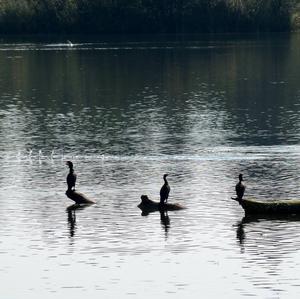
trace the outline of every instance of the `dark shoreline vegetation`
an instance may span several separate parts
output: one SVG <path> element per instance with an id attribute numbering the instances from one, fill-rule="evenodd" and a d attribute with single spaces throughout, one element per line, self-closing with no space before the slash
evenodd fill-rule
<path id="1" fill-rule="evenodd" d="M 299 27 L 300 0 L 169 0 L 35 0 L 0 0 L 0 34 L 45 34 L 49 33 L 68 34 L 79 34 L 83 33 L 100 34 L 124 33 L 129 34 L 152 33 L 213 33 L 236 32 L 270 32 L 289 31 Z"/>

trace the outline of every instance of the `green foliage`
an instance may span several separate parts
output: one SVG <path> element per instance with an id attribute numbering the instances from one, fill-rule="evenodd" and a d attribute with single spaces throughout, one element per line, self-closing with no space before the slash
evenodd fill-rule
<path id="1" fill-rule="evenodd" d="M 188 32 L 192 33 L 203 32 L 258 31 L 284 31 L 290 29 L 290 22 L 294 7 L 299 7 L 299 0 L 166 0 L 0 0 L 0 33 L 131 33 L 181 33 Z"/>

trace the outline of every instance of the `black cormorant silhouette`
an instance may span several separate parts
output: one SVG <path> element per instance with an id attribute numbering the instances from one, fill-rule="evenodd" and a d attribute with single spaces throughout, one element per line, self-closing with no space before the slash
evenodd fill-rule
<path id="1" fill-rule="evenodd" d="M 66 163 L 69 167 L 69 173 L 67 177 L 68 192 L 69 191 L 75 191 L 76 178 L 77 178 L 76 174 L 74 173 L 73 164 L 71 161 L 67 161 Z"/>
<path id="2" fill-rule="evenodd" d="M 164 184 L 161 188 L 160 193 L 160 204 L 165 204 L 163 203 L 167 202 L 167 200 L 169 195 L 170 189 L 170 187 L 166 178 L 168 175 L 169 174 L 164 174 L 163 178 L 164 180 Z"/>
<path id="3" fill-rule="evenodd" d="M 236 185 L 235 189 L 236 191 L 237 199 L 240 199 L 240 201 L 243 197 L 245 190 L 246 187 L 245 186 L 242 182 L 243 180 L 243 175 L 241 174 L 239 174 L 239 181 Z"/>

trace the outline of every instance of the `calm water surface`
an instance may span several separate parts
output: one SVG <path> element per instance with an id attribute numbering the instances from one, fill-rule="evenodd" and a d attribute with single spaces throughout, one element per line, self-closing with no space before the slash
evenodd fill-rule
<path id="1" fill-rule="evenodd" d="M 285 36 L 263 37 L 220 37 L 212 40 L 190 37 L 179 40 L 168 38 L 155 42 L 149 38 L 141 42 L 135 39 L 74 41 L 72 48 L 65 42 L 19 42 L 3 40 L 0 44 L 0 166 L 0 294 L 2 298 L 239 298 L 245 297 L 274 298 L 298 298 L 300 293 L 300 218 L 284 219 L 245 219 L 243 209 L 230 199 L 239 173 L 243 172 L 247 186 L 247 196 L 264 199 L 277 198 L 300 198 L 300 118 L 300 34 Z M 163 173 L 168 173 L 171 187 L 170 201 L 185 205 L 187 209 L 160 215 L 159 211 L 143 217 L 137 206 L 143 193 L 158 201 Z M 65 196 L 67 168 L 64 161 L 73 160 L 78 177 L 77 189 L 98 201 L 96 205 L 67 212 L 72 202 Z"/>

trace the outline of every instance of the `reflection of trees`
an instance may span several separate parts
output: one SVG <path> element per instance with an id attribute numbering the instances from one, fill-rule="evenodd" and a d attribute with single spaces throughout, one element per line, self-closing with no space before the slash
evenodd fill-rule
<path id="1" fill-rule="evenodd" d="M 243 50 L 233 50 L 224 63 L 228 64 L 229 76 L 235 83 L 230 85 L 227 91 L 229 108 L 232 112 L 233 120 L 238 125 L 236 129 L 238 138 L 242 142 L 255 145 L 260 144 L 268 145 L 282 143 L 295 143 L 291 136 L 291 132 L 299 127 L 298 121 L 294 121 L 293 114 L 300 109 L 297 104 L 297 98 L 296 93 L 298 89 L 298 84 L 296 78 L 291 76 L 291 72 L 296 72 L 299 57 L 295 57 L 291 47 L 296 38 L 292 36 L 292 38 L 286 37 L 276 38 L 278 39 L 267 38 L 261 41 L 261 46 L 263 50 L 259 50 L 260 44 L 252 44 L 250 40 L 248 45 L 240 46 Z M 285 45 L 279 48 L 279 44 Z M 254 46 L 257 50 L 252 50 Z M 220 84 L 225 83 L 220 80 Z"/>
<path id="2" fill-rule="evenodd" d="M 139 152 L 150 144 L 160 152 L 169 152 L 186 153 L 186 149 L 200 144 L 223 145 L 231 141 L 252 144 L 262 142 L 266 144 L 298 141 L 295 132 L 299 130 L 298 121 L 291 117 L 291 113 L 295 113 L 298 88 L 297 75 L 299 58 L 289 45 L 296 45 L 300 42 L 295 35 L 290 38 L 267 38 L 261 41 L 255 39 L 232 41 L 194 42 L 176 41 L 168 45 L 175 46 L 174 51 L 159 50 L 155 51 L 142 51 L 133 49 L 121 55 L 122 50 L 108 51 L 23 51 L 21 59 L 7 60 L 5 54 L 0 53 L 5 63 L 0 73 L 3 83 L 1 87 L 2 94 L 11 95 L 3 100 L 4 107 L 15 95 L 19 99 L 18 106 L 20 114 L 26 114 L 26 130 L 32 130 L 34 136 L 38 132 L 47 132 L 48 137 L 43 139 L 45 143 L 61 144 L 62 140 L 66 146 L 72 147 L 78 140 L 78 136 L 85 136 L 83 143 L 85 148 L 93 147 L 116 152 L 124 151 Z M 145 60 L 150 62 L 141 73 L 140 68 Z M 167 146 L 170 142 L 172 136 L 172 148 Z M 190 46 L 199 50 L 186 49 Z M 39 72 L 42 68 L 47 72 Z M 258 130 L 265 133 L 257 134 Z M 285 46 L 278 47 L 278 43 Z M 29 140 L 33 143 L 37 140 Z"/>

